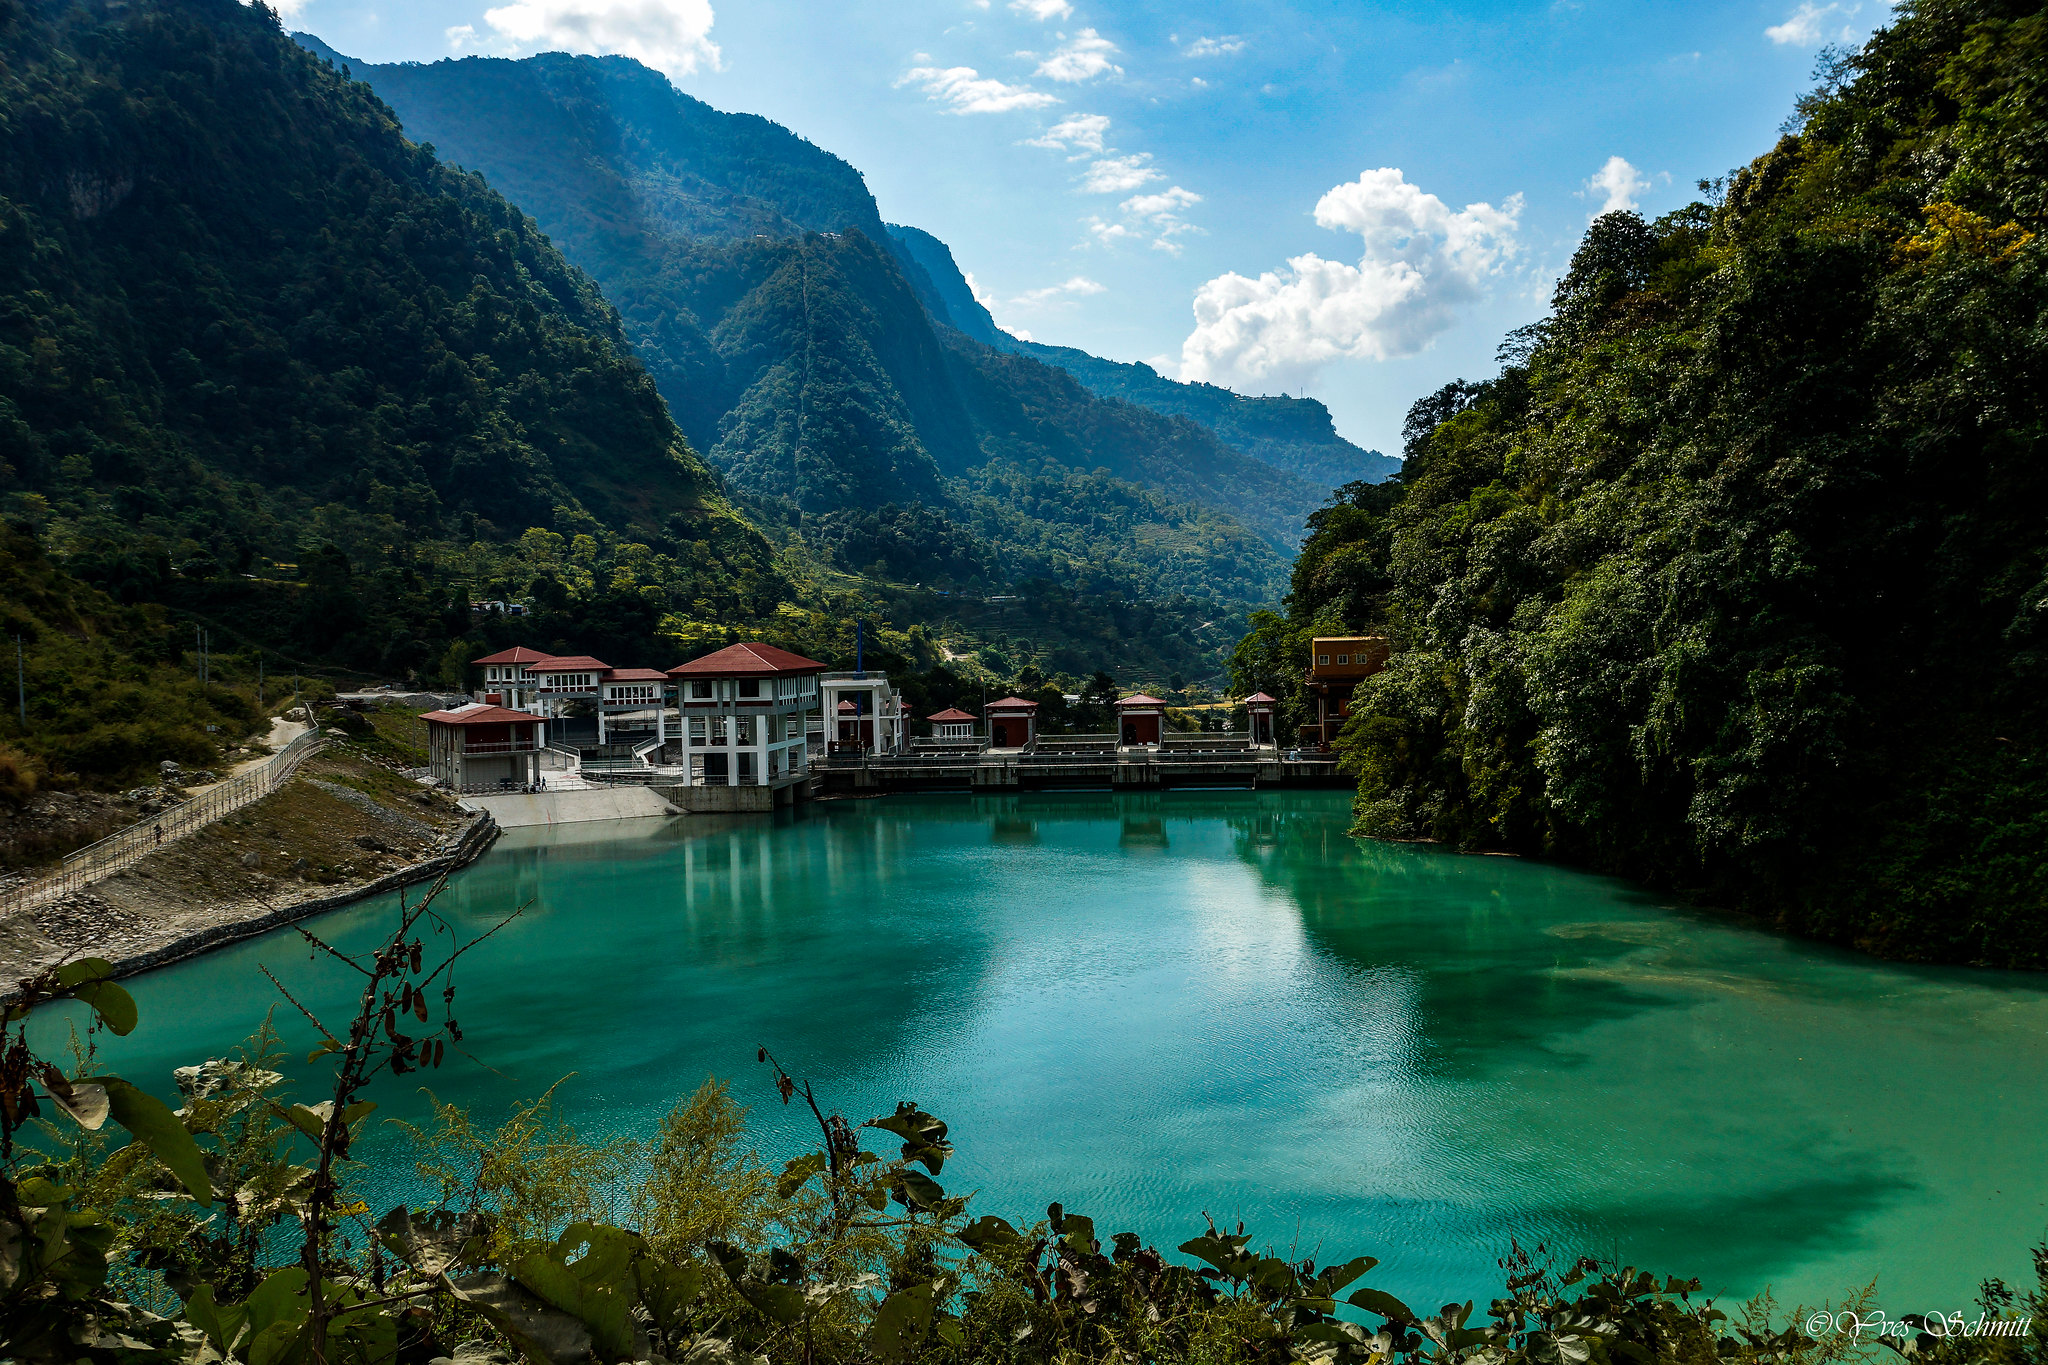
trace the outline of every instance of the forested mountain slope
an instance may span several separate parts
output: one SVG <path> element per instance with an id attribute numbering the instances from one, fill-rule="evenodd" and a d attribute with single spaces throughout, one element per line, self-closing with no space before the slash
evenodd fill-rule
<path id="1" fill-rule="evenodd" d="M 925 273 L 945 322 L 990 346 L 1031 356 L 1070 373 L 1094 394 L 1192 420 L 1213 432 L 1225 445 L 1322 489 L 1361 480 L 1378 481 L 1397 471 L 1401 461 L 1359 447 L 1338 435 L 1325 405 L 1311 398 L 1244 396 L 1214 385 L 1167 380 L 1149 365 L 1106 360 L 1077 349 L 1024 340 L 1002 331 L 969 285 L 946 244 L 919 229 L 889 223 L 887 229 L 899 252 Z"/>
<path id="2" fill-rule="evenodd" d="M 979 567 L 971 576 L 954 550 L 921 565 L 896 555 L 920 578 L 997 585 L 1036 573 L 1072 574 L 1071 546 L 1088 562 L 1125 566 L 1133 590 L 1251 600 L 1276 589 L 1318 486 L 1221 442 L 1211 428 L 1136 404 L 1108 403 L 1058 370 L 1004 356 L 986 344 L 992 330 L 942 245 L 925 235 L 884 229 L 857 173 L 791 133 L 702 105 L 630 59 L 546 55 L 517 62 L 485 59 L 353 68 L 388 100 L 414 136 L 490 178 L 604 287 L 686 433 L 754 499 L 786 502 L 819 544 L 839 544 L 843 519 L 887 505 L 928 508 Z M 1125 484 L 1107 512 L 1050 493 L 1099 469 Z M 995 506 L 993 489 L 1022 481 L 1049 495 Z M 1160 540 L 1181 548 L 1158 563 L 1146 547 Z"/>
<path id="3" fill-rule="evenodd" d="M 0 492 L 72 569 L 130 601 L 153 598 L 211 611 L 298 654 L 402 673 L 433 665 L 470 616 L 453 583 L 506 572 L 522 591 L 543 566 L 520 537 L 533 526 L 589 535 L 603 588 L 768 612 L 779 598 L 764 541 L 726 504 L 718 477 L 689 449 L 599 291 L 493 190 L 409 142 L 375 95 L 286 39 L 267 11 L 226 0 L 10 5 L 0 11 Z M 309 564 L 346 577 L 352 569 L 395 573 L 395 588 L 351 612 L 317 611 L 296 580 Z M 258 602 L 265 577 L 295 580 Z M 632 571 L 608 572 L 621 545 Z"/>
<path id="4" fill-rule="evenodd" d="M 1287 620 L 1266 617 L 1238 653 L 1243 681 L 1282 681 L 1283 663 L 1310 630 L 1385 628 L 1396 639 L 1395 663 L 1365 687 L 1340 743 L 1359 778 L 1363 831 L 1561 855 L 1766 913 L 1788 927 L 1894 956 L 2048 967 L 2048 237 L 2048 20 L 2040 5 L 1981 0 L 1913 0 L 1799 107 L 1795 131 L 1694 205 L 1652 223 L 1613 213 L 1592 224 L 1542 324 L 1512 339 L 1519 358 L 1487 383 L 1453 385 L 1415 406 L 1402 482 L 1340 493 L 1297 566 Z"/>

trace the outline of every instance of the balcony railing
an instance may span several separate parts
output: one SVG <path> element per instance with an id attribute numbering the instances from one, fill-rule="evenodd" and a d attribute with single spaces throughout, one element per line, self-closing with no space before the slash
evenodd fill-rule
<path id="1" fill-rule="evenodd" d="M 542 747 L 538 742 L 531 740 L 517 741 L 491 741 L 466 743 L 459 752 L 463 757 L 535 752 Z"/>

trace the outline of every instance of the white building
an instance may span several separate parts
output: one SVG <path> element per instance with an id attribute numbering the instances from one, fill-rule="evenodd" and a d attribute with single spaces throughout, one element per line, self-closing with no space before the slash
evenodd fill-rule
<path id="1" fill-rule="evenodd" d="M 819 679 L 825 665 L 764 643 L 735 644 L 668 671 L 679 692 L 681 764 L 692 786 L 788 786 L 807 776 L 806 737 L 810 719 L 820 706 Z"/>

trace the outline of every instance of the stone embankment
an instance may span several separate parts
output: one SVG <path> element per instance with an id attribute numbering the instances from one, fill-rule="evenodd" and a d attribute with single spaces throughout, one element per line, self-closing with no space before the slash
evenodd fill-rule
<path id="1" fill-rule="evenodd" d="M 83 955 L 105 957 L 125 975 L 170 962 L 368 897 L 431 880 L 478 857 L 498 835 L 497 821 L 347 751 L 318 753 L 280 790 L 164 848 L 89 888 L 0 921 L 0 983 L 15 981 L 56 962 Z"/>

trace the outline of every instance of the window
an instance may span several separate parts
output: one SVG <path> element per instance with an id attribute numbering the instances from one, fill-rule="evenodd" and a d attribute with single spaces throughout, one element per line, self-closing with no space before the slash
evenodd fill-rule
<path id="1" fill-rule="evenodd" d="M 690 738 L 693 743 L 702 744 L 706 738 L 706 721 L 701 717 L 693 717 L 690 721 Z"/>
<path id="2" fill-rule="evenodd" d="M 742 679 L 738 684 L 738 695 L 742 698 L 757 698 L 761 695 L 759 679 Z"/>
<path id="3" fill-rule="evenodd" d="M 743 745 L 752 745 L 754 741 L 754 716 L 742 716 L 737 718 L 736 731 L 737 743 Z"/>
<path id="4" fill-rule="evenodd" d="M 1318 654 L 1316 657 L 1316 662 L 1318 666 L 1326 666 L 1330 664 L 1330 656 L 1326 654 Z"/>
<path id="5" fill-rule="evenodd" d="M 1350 656 L 1345 654 L 1340 654 L 1336 656 L 1336 663 L 1339 665 L 1348 665 L 1350 661 Z"/>
<path id="6" fill-rule="evenodd" d="M 708 681 L 696 681 L 691 684 L 691 698 L 709 700 L 712 696 L 712 684 Z"/>

